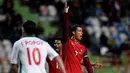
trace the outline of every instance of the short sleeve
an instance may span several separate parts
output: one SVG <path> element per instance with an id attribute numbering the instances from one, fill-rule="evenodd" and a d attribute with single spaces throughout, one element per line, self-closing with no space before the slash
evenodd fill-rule
<path id="1" fill-rule="evenodd" d="M 47 43 L 46 42 L 47 54 L 50 60 L 53 60 L 57 55 L 58 57 L 58 53 Z"/>
<path id="2" fill-rule="evenodd" d="M 85 50 L 83 56 L 83 58 L 87 58 L 88 57 L 88 53 L 86 49 Z"/>
<path id="3" fill-rule="evenodd" d="M 11 63 L 12 64 L 17 64 L 18 60 L 19 49 L 18 46 L 20 46 L 18 42 L 19 41 L 16 41 L 13 46 L 13 48 L 11 54 L 11 61 L 10 59 Z"/>

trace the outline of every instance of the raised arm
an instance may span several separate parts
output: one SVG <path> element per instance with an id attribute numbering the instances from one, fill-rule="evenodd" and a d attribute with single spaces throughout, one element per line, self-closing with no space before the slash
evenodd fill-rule
<path id="1" fill-rule="evenodd" d="M 63 61 L 65 58 L 65 43 L 68 39 L 69 41 L 69 30 L 68 17 L 68 13 L 69 7 L 67 6 L 67 2 L 65 2 L 64 9 L 64 17 L 63 30 L 63 40 L 64 38 L 63 45 L 63 52 L 62 50 L 63 56 L 62 54 Z"/>
<path id="2" fill-rule="evenodd" d="M 67 2 L 65 2 L 64 9 L 64 24 L 63 29 L 64 27 L 63 32 L 64 30 L 63 38 L 65 39 L 65 43 L 69 38 L 69 29 L 68 18 L 68 14 L 69 6 L 67 6 Z"/>

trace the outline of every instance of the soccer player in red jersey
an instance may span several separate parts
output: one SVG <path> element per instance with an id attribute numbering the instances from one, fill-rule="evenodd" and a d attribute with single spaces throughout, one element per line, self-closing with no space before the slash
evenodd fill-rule
<path id="1" fill-rule="evenodd" d="M 49 73 L 60 73 L 60 69 L 57 62 L 54 60 L 51 61 L 48 57 L 47 60 L 49 67 Z M 56 39 L 55 42 L 54 46 L 57 48 L 56 51 L 60 56 L 61 58 L 62 56 L 62 46 L 61 39 Z"/>
<path id="2" fill-rule="evenodd" d="M 49 73 L 60 73 L 60 70 L 58 66 L 58 63 L 54 60 L 51 61 L 48 57 L 47 60 L 49 67 Z M 54 47 L 55 46 L 57 48 L 56 51 L 60 56 L 61 58 L 62 56 L 62 49 L 63 45 L 62 47 L 62 42 L 60 38 L 57 38 L 55 41 Z M 69 20 L 66 18 L 68 18 L 68 14 L 67 14 L 69 7 L 67 7 L 67 3 L 65 3 L 64 9 L 65 15 L 64 20 L 65 18 L 64 22 L 69 23 L 65 20 Z M 67 33 L 66 32 L 66 34 L 67 34 Z"/>
<path id="3" fill-rule="evenodd" d="M 82 73 L 81 64 L 83 63 L 86 68 L 88 72 L 89 73 L 93 73 L 92 65 L 93 66 L 98 68 L 102 66 L 102 65 L 97 63 L 95 64 L 91 64 L 88 57 L 88 53 L 84 45 L 81 44 L 80 41 L 82 39 L 83 33 L 82 27 L 78 25 L 75 25 L 71 30 L 72 34 L 71 39 L 70 39 L 66 42 L 65 49 L 66 50 L 65 53 L 66 57 L 65 58 L 64 63 L 67 73 Z"/>
<path id="4" fill-rule="evenodd" d="M 60 73 L 60 67 L 59 67 L 57 62 L 54 60 L 50 60 L 48 56 L 46 59 L 46 63 L 45 68 L 46 66 L 46 71 L 49 73 Z M 53 45 L 57 48 L 55 49 L 54 50 L 60 55 L 58 56 L 62 57 L 62 42 L 60 38 L 56 38 L 54 42 L 55 44 Z M 43 27 L 37 26 L 36 31 L 37 31 L 35 35 L 40 38 L 43 39 L 45 38 L 42 38 L 42 37 L 44 30 L 41 28 Z"/>

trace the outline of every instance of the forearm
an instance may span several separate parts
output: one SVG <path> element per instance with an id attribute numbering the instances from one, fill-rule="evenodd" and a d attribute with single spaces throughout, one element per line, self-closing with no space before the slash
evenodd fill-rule
<path id="1" fill-rule="evenodd" d="M 59 53 L 60 57 L 64 56 L 62 54 L 62 48 L 60 48 Z"/>
<path id="2" fill-rule="evenodd" d="M 56 57 L 55 59 L 57 62 L 60 68 L 61 73 L 66 73 L 64 65 L 62 59 L 61 60 L 60 56 Z"/>
<path id="3" fill-rule="evenodd" d="M 89 73 L 93 73 L 92 65 L 89 60 L 88 58 L 84 58 L 84 64 L 88 72 Z"/>
<path id="4" fill-rule="evenodd" d="M 96 64 L 94 63 L 95 64 L 91 63 L 92 67 Z"/>
<path id="5" fill-rule="evenodd" d="M 64 12 L 64 21 L 63 25 L 64 23 L 63 28 L 63 34 L 64 42 L 63 40 L 64 43 L 68 41 L 66 40 L 69 40 L 69 32 L 68 28 L 69 30 L 68 17 L 68 13 Z M 65 59 L 65 44 L 63 44 L 63 49 L 62 54 L 63 52 L 62 57 L 64 61 Z"/>
<path id="6" fill-rule="evenodd" d="M 68 32 L 69 27 L 68 24 L 69 26 L 68 21 L 68 13 L 64 13 L 64 30 L 65 34 L 64 35 L 65 39 L 65 43 L 69 38 L 69 34 L 68 36 L 69 30 Z"/>

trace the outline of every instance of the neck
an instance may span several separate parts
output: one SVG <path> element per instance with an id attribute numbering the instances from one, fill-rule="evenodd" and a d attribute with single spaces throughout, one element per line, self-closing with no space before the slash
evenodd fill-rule
<path id="1" fill-rule="evenodd" d="M 24 34 L 23 37 L 34 37 L 35 35 L 34 34 L 28 35 L 30 34 Z"/>
<path id="2" fill-rule="evenodd" d="M 74 42 L 79 43 L 79 39 L 78 41 L 73 35 L 71 38 Z"/>

